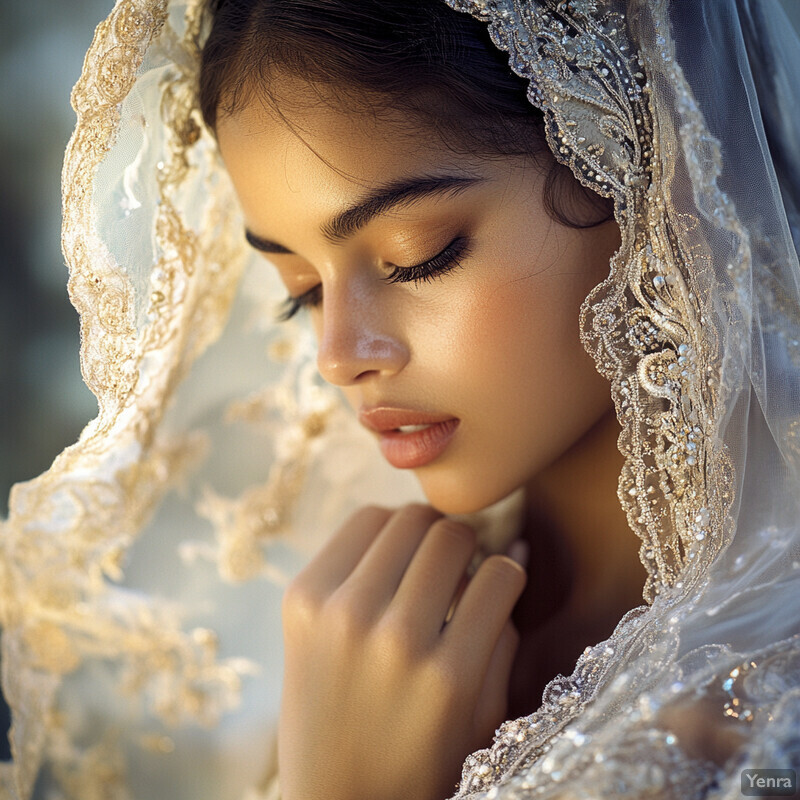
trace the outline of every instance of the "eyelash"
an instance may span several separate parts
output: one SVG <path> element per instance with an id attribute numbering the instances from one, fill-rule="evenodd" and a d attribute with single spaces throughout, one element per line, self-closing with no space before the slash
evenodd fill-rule
<path id="1" fill-rule="evenodd" d="M 468 256 L 471 251 L 471 244 L 468 237 L 457 237 L 447 247 L 434 257 L 420 264 L 407 267 L 394 267 L 391 273 L 383 279 L 388 283 L 398 283 L 411 282 L 415 284 L 432 281 L 461 266 L 462 260 Z M 285 309 L 278 315 L 278 321 L 286 321 L 292 318 L 301 308 L 318 306 L 321 301 L 321 283 L 299 296 L 287 298 L 284 302 Z"/>

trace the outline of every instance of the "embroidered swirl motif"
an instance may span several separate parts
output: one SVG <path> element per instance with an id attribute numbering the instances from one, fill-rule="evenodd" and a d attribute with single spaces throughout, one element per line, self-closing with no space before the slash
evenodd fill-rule
<path id="1" fill-rule="evenodd" d="M 737 236 L 743 270 L 748 257 L 747 238 L 727 200 L 715 187 L 721 158 L 672 54 L 663 2 L 641 9 L 640 16 L 655 28 L 659 47 L 657 64 L 631 49 L 629 39 L 643 19 L 627 19 L 607 0 L 522 2 L 518 0 L 446 0 L 450 6 L 487 22 L 493 42 L 508 54 L 511 69 L 530 81 L 529 100 L 544 112 L 548 143 L 557 159 L 570 167 L 580 183 L 613 200 L 622 241 L 607 278 L 587 297 L 581 312 L 581 338 L 600 371 L 610 380 L 612 396 L 623 428 L 619 444 L 625 460 L 618 493 L 632 529 L 641 538 L 640 557 L 648 575 L 643 594 L 649 603 L 669 586 L 682 595 L 699 579 L 724 542 L 719 532 L 727 531 L 733 479 L 730 461 L 717 433 L 722 396 L 718 371 L 719 349 L 710 301 L 710 260 L 697 218 L 676 212 L 668 200 L 675 167 L 670 155 L 684 150 L 692 182 L 716 199 L 715 224 Z M 459 797 L 494 786 L 520 758 L 542 755 L 549 741 L 596 693 L 602 671 L 588 668 L 601 655 L 587 650 L 570 679 L 563 679 L 558 701 L 547 700 L 557 682 L 548 685 L 537 719 L 537 734 L 501 728 L 491 749 L 474 754 L 465 765 Z M 651 83 L 654 72 L 669 79 L 684 119 L 680 142 L 653 105 Z M 609 643 L 622 640 L 622 622 Z"/>
<path id="2" fill-rule="evenodd" d="M 583 341 L 609 380 L 623 428 L 620 445 L 627 462 L 620 484 L 621 499 L 634 529 L 643 541 L 641 556 L 649 575 L 644 596 L 649 600 L 674 581 L 709 529 L 720 529 L 727 502 L 713 502 L 727 492 L 727 460 L 708 446 L 714 434 L 717 387 L 713 368 L 717 348 L 708 331 L 709 315 L 704 258 L 692 246 L 692 230 L 697 222 L 675 214 L 665 200 L 671 177 L 657 120 L 649 103 L 650 91 L 642 58 L 628 45 L 627 20 L 607 3 L 593 0 L 537 4 L 508 0 L 449 0 L 452 7 L 488 21 L 491 35 L 498 47 L 509 52 L 511 68 L 530 81 L 529 99 L 545 113 L 548 141 L 557 159 L 569 166 L 582 184 L 615 201 L 615 215 L 622 234 L 622 245 L 612 261 L 610 275 L 586 300 L 581 319 Z"/>

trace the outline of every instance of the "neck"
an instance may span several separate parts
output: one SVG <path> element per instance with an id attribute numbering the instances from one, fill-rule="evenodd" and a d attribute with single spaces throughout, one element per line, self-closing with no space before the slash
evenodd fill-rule
<path id="1" fill-rule="evenodd" d="M 616 623 L 623 612 L 640 603 L 645 573 L 638 557 L 639 541 L 629 527 L 617 496 L 617 483 L 624 462 L 616 444 L 620 429 L 613 412 L 608 412 L 568 451 L 534 478 L 526 488 L 526 526 L 524 535 L 530 546 L 530 565 L 541 581 L 542 590 L 550 599 L 542 599 L 542 608 L 549 605 L 547 614 L 582 620 L 586 624 L 603 628 Z"/>
<path id="2" fill-rule="evenodd" d="M 539 706 L 543 688 L 556 674 L 570 675 L 583 649 L 608 638 L 624 612 L 641 604 L 645 574 L 638 557 L 639 541 L 630 529 L 617 499 L 617 481 L 624 461 L 615 444 L 620 429 L 612 412 L 607 414 L 566 453 L 535 477 L 526 487 L 526 520 L 523 535 L 530 547 L 527 586 L 514 611 L 514 622 L 521 637 L 509 688 L 509 710 L 513 718 L 530 713 Z"/>

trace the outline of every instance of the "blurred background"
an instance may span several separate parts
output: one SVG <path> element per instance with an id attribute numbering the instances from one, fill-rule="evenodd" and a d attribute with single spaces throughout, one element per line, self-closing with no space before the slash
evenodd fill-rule
<path id="1" fill-rule="evenodd" d="M 76 439 L 83 426 L 96 412 L 96 401 L 81 381 L 78 354 L 78 318 L 66 295 L 67 272 L 60 250 L 60 173 L 62 157 L 75 120 L 68 96 L 78 76 L 95 27 L 113 4 L 108 0 L 0 0 L 0 253 L 0 516 L 6 516 L 8 492 L 12 483 L 34 477 L 46 469 L 58 452 Z"/>
<path id="2" fill-rule="evenodd" d="M 6 517 L 8 492 L 13 483 L 32 478 L 46 469 L 58 452 L 74 441 L 96 410 L 94 399 L 80 379 L 78 321 L 66 293 L 67 272 L 60 250 L 60 172 L 62 156 L 75 119 L 68 100 L 96 25 L 114 5 L 110 0 L 0 0 L 0 265 L 0 517 Z M 800 29 L 800 0 L 781 0 L 796 26 Z M 0 717 L 0 759 L 5 738 Z"/>
<path id="3" fill-rule="evenodd" d="M 78 77 L 94 28 L 112 5 L 111 0 L 0 0 L 0 225 L 0 519 L 6 516 L 10 485 L 40 475 L 64 447 L 73 442 L 97 409 L 94 399 L 81 380 L 78 354 L 79 334 L 77 315 L 69 302 L 66 290 L 67 271 L 60 250 L 60 173 L 62 157 L 74 120 L 68 94 Z M 0 694 L 0 760 L 11 758 L 6 735 L 9 724 L 8 710 Z"/>

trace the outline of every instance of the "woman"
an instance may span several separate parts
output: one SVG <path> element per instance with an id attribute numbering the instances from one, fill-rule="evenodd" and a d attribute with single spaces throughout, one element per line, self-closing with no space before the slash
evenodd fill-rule
<path id="1" fill-rule="evenodd" d="M 250 376 L 215 372 L 253 334 L 243 310 L 261 312 L 259 283 L 251 277 L 216 352 L 176 389 L 193 359 L 217 336 L 232 301 L 242 224 L 252 246 L 270 254 L 294 302 L 310 306 L 321 376 L 340 387 L 393 466 L 414 471 L 432 507 L 368 508 L 348 518 L 291 583 L 283 601 L 286 666 L 279 734 L 280 781 L 285 797 L 432 797 L 731 796 L 745 785 L 741 769 L 795 767 L 798 702 L 797 578 L 798 293 L 795 111 L 798 51 L 773 4 L 744 3 L 670 10 L 665 3 L 574 3 L 422 5 L 417 29 L 390 17 L 382 46 L 368 38 L 378 27 L 352 10 L 344 27 L 388 64 L 382 74 L 367 72 L 348 44 L 337 52 L 323 6 L 301 28 L 221 2 L 209 33 L 192 7 L 181 41 L 178 9 L 122 3 L 98 33 L 74 97 L 80 120 L 65 166 L 65 247 L 84 330 L 84 372 L 100 403 L 100 417 L 42 479 L 16 490 L 8 540 L 27 543 L 11 563 L 31 613 L 25 623 L 5 626 L 4 652 L 49 706 L 59 678 L 92 655 L 120 656 L 129 685 L 149 687 L 155 710 L 167 719 L 221 710 L 235 692 L 239 664 L 216 664 L 209 633 L 183 637 L 154 615 L 160 607 L 111 591 L 101 576 L 120 574 L 120 556 L 179 467 L 211 445 L 213 467 L 249 476 L 266 457 L 207 421 L 220 392 L 248 388 Z M 371 444 L 347 435 L 335 398 L 313 382 L 302 326 L 271 347 L 287 363 L 270 390 L 228 407 L 229 417 L 261 423 L 290 419 L 274 446 L 271 475 L 231 500 L 224 480 L 197 500 L 197 511 L 213 524 L 222 574 L 239 580 L 266 569 L 259 541 L 289 529 L 316 531 L 352 503 L 353 457 Z M 524 488 L 522 512 L 487 549 L 528 551 L 528 578 L 500 554 L 468 567 L 477 544 L 470 527 L 441 517 L 483 510 Z M 20 795 L 29 791 L 45 726 L 9 678 L 6 688 L 13 709 L 30 720 L 18 775 Z M 51 722 L 52 770 L 64 786 L 98 778 L 97 759 L 70 751 Z M 517 80 L 496 77 L 502 61 L 478 32 L 485 23 L 543 116 L 525 107 Z M 164 437 L 188 407 L 209 431 L 205 441 Z M 421 44 L 413 72 L 398 71 L 408 53 L 391 41 L 392 26 Z M 198 108 L 213 131 L 244 218 L 231 214 L 232 196 L 217 163 L 217 144 L 199 127 Z M 435 66 L 426 24 L 453 53 Z M 542 150 L 542 129 L 556 159 L 570 168 L 586 192 Z M 636 575 L 633 528 L 647 577 Z M 581 342 L 611 385 L 610 399 Z M 30 577 L 43 562 L 54 568 L 36 583 Z M 155 524 L 176 526 L 177 510 Z M 380 501 L 380 477 L 366 487 Z M 642 584 L 647 605 L 634 608 Z"/>
<path id="2" fill-rule="evenodd" d="M 476 572 L 444 634 L 439 631 L 475 547 L 474 532 L 422 506 L 396 512 L 368 508 L 344 527 L 288 590 L 284 604 L 287 659 L 282 728 L 282 782 L 286 796 L 313 797 L 310 779 L 329 797 L 350 796 L 355 773 L 364 797 L 448 795 L 466 755 L 486 743 L 507 715 L 506 692 L 513 663 L 515 717 L 535 710 L 547 680 L 569 670 L 588 641 L 605 639 L 621 616 L 640 601 L 642 579 L 635 544 L 616 498 L 619 430 L 606 384 L 583 349 L 575 324 L 583 298 L 604 278 L 620 235 L 609 210 L 576 190 L 574 178 L 554 161 L 544 140 L 542 119 L 529 107 L 525 81 L 513 78 L 481 23 L 429 2 L 398 8 L 355 6 L 291 8 L 227 3 L 217 14 L 203 53 L 200 102 L 244 211 L 248 242 L 275 262 L 297 309 L 309 305 L 318 343 L 317 364 L 323 379 L 340 388 L 393 467 L 412 469 L 437 511 L 462 515 L 491 505 L 527 486 L 525 536 L 542 571 L 517 609 L 526 649 L 515 658 L 518 634 L 508 616 L 522 592 L 524 573 L 501 555 L 488 559 Z M 369 718 L 382 730 L 390 718 L 401 739 L 414 729 L 419 749 L 393 763 L 381 753 L 403 753 L 402 744 L 369 733 Z M 436 39 L 421 39 L 430 63 L 405 75 L 400 88 L 396 78 L 426 25 L 441 29 Z M 575 481 L 602 469 L 608 478 L 583 496 L 579 517 L 570 508 Z M 363 625 L 360 636 L 329 653 L 331 630 Z M 550 192 L 568 223 L 555 221 L 544 205 L 547 179 Z M 559 556 L 558 545 L 577 552 L 577 574 L 564 573 L 570 555 Z M 460 711 L 455 718 L 432 704 L 436 696 Z M 433 725 L 458 726 L 462 737 L 446 737 Z M 610 564 L 598 571 L 595 560 L 599 541 Z M 306 779 L 291 787 L 292 760 Z M 358 730 L 349 755 L 344 730 Z M 416 110 L 425 89 L 437 99 Z M 317 620 L 305 620 L 309 605 L 319 606 Z M 413 773 L 421 778 L 416 788 L 400 777 Z M 375 783 L 358 766 L 374 764 Z M 362 740 L 379 742 L 377 752 L 365 751 Z M 353 607 L 337 607 L 344 590 Z M 451 68 L 451 86 L 436 85 Z M 434 783 L 425 785 L 426 761 Z M 312 64 L 295 63 L 312 52 Z M 470 55 L 459 65 L 459 47 Z"/>

